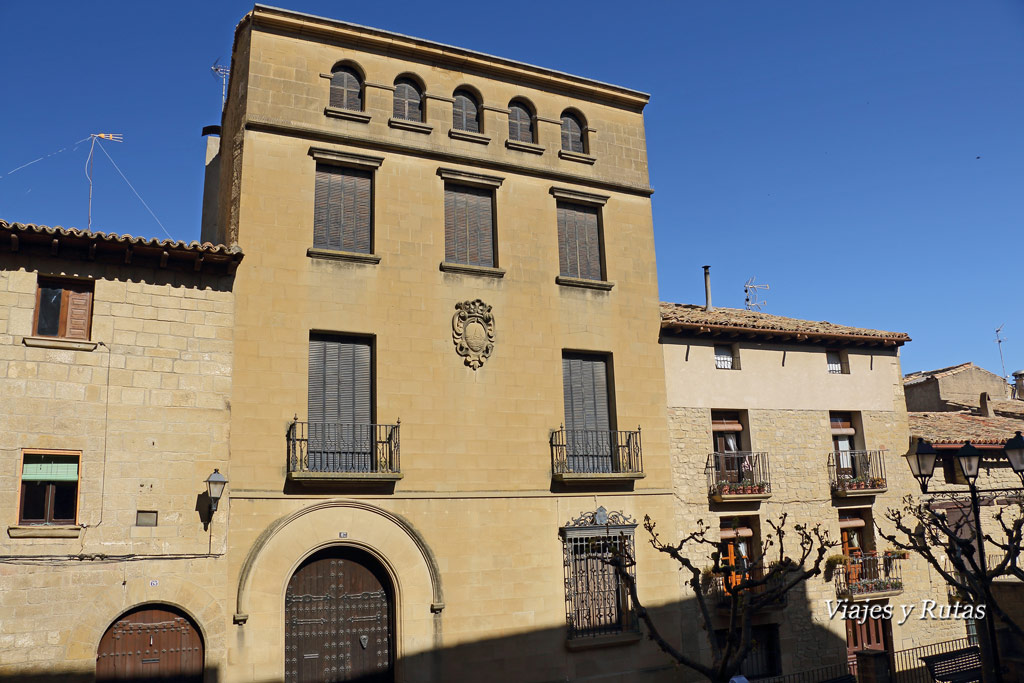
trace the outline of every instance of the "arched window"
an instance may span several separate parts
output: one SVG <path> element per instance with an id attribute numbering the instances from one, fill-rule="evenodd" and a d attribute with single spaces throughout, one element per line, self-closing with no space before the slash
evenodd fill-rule
<path id="1" fill-rule="evenodd" d="M 480 133 L 479 106 L 477 101 L 473 94 L 466 90 L 457 90 L 454 94 L 453 119 L 453 129 L 476 133 Z"/>
<path id="2" fill-rule="evenodd" d="M 363 107 L 362 90 L 362 79 L 356 70 L 348 66 L 337 66 L 332 72 L 330 91 L 330 107 L 362 112 Z"/>
<path id="3" fill-rule="evenodd" d="M 509 140 L 514 141 L 532 143 L 534 142 L 534 135 L 533 118 L 529 109 L 525 103 L 521 101 L 512 101 L 509 106 Z"/>
<path id="4" fill-rule="evenodd" d="M 408 78 L 398 78 L 395 82 L 395 87 L 393 109 L 393 118 L 418 122 L 423 121 L 422 93 L 418 83 Z"/>
<path id="5" fill-rule="evenodd" d="M 585 150 L 583 131 L 584 127 L 580 119 L 575 115 L 566 111 L 561 117 L 561 150 L 583 154 Z"/>

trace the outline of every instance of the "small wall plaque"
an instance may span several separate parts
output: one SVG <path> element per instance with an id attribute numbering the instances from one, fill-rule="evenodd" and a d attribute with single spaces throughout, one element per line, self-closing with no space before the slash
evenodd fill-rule
<path id="1" fill-rule="evenodd" d="M 340 539 L 344 539 L 348 537 L 348 533 L 346 532 L 340 532 L 339 531 L 338 536 Z"/>

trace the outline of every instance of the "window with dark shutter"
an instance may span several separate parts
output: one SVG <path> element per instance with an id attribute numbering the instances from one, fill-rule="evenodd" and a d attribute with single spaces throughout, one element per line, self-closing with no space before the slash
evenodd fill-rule
<path id="1" fill-rule="evenodd" d="M 79 455 L 33 452 L 24 454 L 22 470 L 22 486 L 19 519 L 19 524 L 75 524 L 77 512 L 79 472 Z"/>
<path id="2" fill-rule="evenodd" d="M 479 116 L 479 110 L 476 98 L 472 94 L 465 90 L 458 90 L 454 93 L 453 116 L 453 129 L 476 133 L 480 133 Z"/>
<path id="3" fill-rule="evenodd" d="M 612 453 L 611 417 L 609 406 L 610 387 L 608 382 L 607 359 L 601 355 L 566 353 L 563 357 L 563 388 L 565 423 L 566 455 L 571 472 L 613 472 Z"/>
<path id="4" fill-rule="evenodd" d="M 314 234 L 313 245 L 317 248 L 362 253 L 372 253 L 372 211 L 371 207 L 372 177 L 370 171 L 317 163 L 316 170 L 314 205 Z"/>
<path id="5" fill-rule="evenodd" d="M 308 414 L 308 453 L 310 470 L 324 472 L 350 472 L 371 471 L 373 464 L 371 460 L 373 438 L 371 370 L 371 347 L 367 340 L 311 335 L 309 345 Z"/>
<path id="6" fill-rule="evenodd" d="M 488 189 L 452 184 L 445 184 L 445 261 L 453 263 L 491 267 L 496 265 L 493 235 L 493 191 Z"/>
<path id="7" fill-rule="evenodd" d="M 523 102 L 512 102 L 509 107 L 509 140 L 530 143 L 534 142 L 534 137 L 532 116 L 529 110 Z"/>
<path id="8" fill-rule="evenodd" d="M 423 120 L 422 109 L 422 94 L 418 85 L 409 78 L 398 78 L 395 83 L 395 87 L 393 111 L 393 118 L 418 122 Z"/>
<path id="9" fill-rule="evenodd" d="M 86 340 L 90 339 L 93 290 L 93 283 L 89 281 L 77 281 L 40 278 L 38 289 L 33 334 L 39 336 Z"/>
<path id="10" fill-rule="evenodd" d="M 557 222 L 559 246 L 560 273 L 562 276 L 593 280 L 603 280 L 602 255 L 598 208 L 593 206 L 575 204 L 559 201 L 557 205 Z"/>
<path id="11" fill-rule="evenodd" d="M 363 107 L 362 96 L 362 81 L 359 75 L 353 68 L 346 66 L 339 66 L 332 73 L 330 89 L 330 106 L 337 108 L 355 111 L 362 111 Z"/>
<path id="12" fill-rule="evenodd" d="M 570 113 L 563 113 L 561 120 L 561 148 L 566 151 L 583 154 L 585 152 L 583 136 L 583 126 L 579 118 Z"/>

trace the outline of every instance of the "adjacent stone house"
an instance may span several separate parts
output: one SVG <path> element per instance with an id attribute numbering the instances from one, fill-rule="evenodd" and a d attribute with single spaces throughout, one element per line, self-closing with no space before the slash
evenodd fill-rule
<path id="1" fill-rule="evenodd" d="M 145 239 L 0 221 L 0 485 L 4 528 L 0 543 L 0 677 L 12 680 L 44 675 L 67 681 L 74 674 L 110 673 L 134 657 L 127 651 L 139 647 L 139 659 L 161 660 L 160 647 L 186 649 L 192 670 L 224 660 L 228 620 L 226 538 L 230 505 L 226 500 L 211 520 L 204 481 L 217 469 L 227 471 L 234 319 L 233 274 L 243 254 L 235 247 Z M 163 672 L 158 660 L 144 671 Z"/>
<path id="2" fill-rule="evenodd" d="M 1010 386 L 1004 378 L 968 362 L 958 365 L 936 370 L 911 373 L 903 377 L 908 411 L 956 411 L 979 406 L 979 398 L 982 393 L 987 393 L 991 399 L 999 401 L 1010 397 Z"/>

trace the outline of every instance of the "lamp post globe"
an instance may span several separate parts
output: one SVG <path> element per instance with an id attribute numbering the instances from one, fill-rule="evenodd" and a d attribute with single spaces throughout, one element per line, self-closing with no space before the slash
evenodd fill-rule
<path id="1" fill-rule="evenodd" d="M 913 476 L 918 480 L 922 493 L 927 493 L 927 484 L 934 471 L 937 452 L 929 442 L 923 439 L 915 438 L 912 442 L 909 450 L 905 455 Z"/>
<path id="2" fill-rule="evenodd" d="M 962 471 L 969 484 L 973 486 L 978 478 L 982 453 L 976 448 L 971 445 L 970 441 L 966 441 L 962 447 L 957 451 L 956 456 Z"/>
<path id="3" fill-rule="evenodd" d="M 215 468 L 214 472 L 206 480 L 208 494 L 210 499 L 211 507 L 211 512 L 216 512 L 219 501 L 223 494 L 225 487 L 229 480 Z"/>

